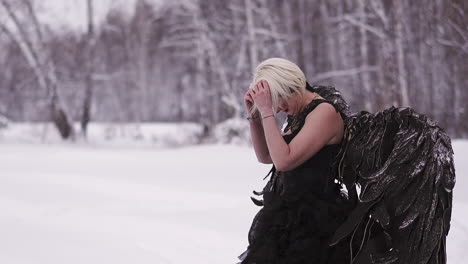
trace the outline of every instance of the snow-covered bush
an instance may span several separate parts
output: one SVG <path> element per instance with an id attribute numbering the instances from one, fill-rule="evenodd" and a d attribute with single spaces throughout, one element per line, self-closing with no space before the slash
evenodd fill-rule
<path id="1" fill-rule="evenodd" d="M 5 116 L 1 115 L 0 116 L 0 129 L 6 128 L 8 127 L 9 121 Z"/>
<path id="2" fill-rule="evenodd" d="M 214 136 L 216 142 L 221 143 L 230 143 L 242 145 L 252 145 L 251 141 L 250 128 L 249 121 L 242 118 L 230 118 L 216 125 L 213 132 Z M 282 112 L 275 115 L 276 122 L 281 131 L 283 130 L 286 123 L 287 115 Z"/>
<path id="3" fill-rule="evenodd" d="M 216 125 L 213 131 L 213 135 L 217 143 L 230 143 L 234 144 L 247 145 L 251 144 L 250 141 L 250 130 L 248 122 L 244 119 L 238 118 L 230 118 Z"/>
<path id="4" fill-rule="evenodd" d="M 202 139 L 203 133 L 203 126 L 199 124 L 191 123 L 178 123 L 177 126 L 166 127 L 166 129 L 162 129 L 157 133 L 152 133 L 151 138 L 154 145 L 166 147 L 178 147 L 188 145 L 192 145 L 200 143 Z M 161 123 L 160 126 L 164 126 Z"/>
<path id="5" fill-rule="evenodd" d="M 168 148 L 196 144 L 200 143 L 203 132 L 203 127 L 195 123 L 90 123 L 88 127 L 86 139 L 81 138 L 77 138 L 76 143 L 113 146 L 144 146 Z M 59 143 L 63 142 L 55 127 L 52 123 L 20 123 L 10 122 L 4 129 L 0 129 L 0 142 L 42 143 Z M 80 127 L 79 123 L 74 123 L 75 131 L 79 131 Z"/>
<path id="6" fill-rule="evenodd" d="M 191 145 L 199 143 L 203 130 L 201 125 L 194 123 L 126 123 L 120 124 L 111 123 L 107 124 L 91 124 L 88 134 L 88 141 L 95 142 L 100 144 L 139 145 L 148 145 L 167 148 L 184 146 L 185 145 Z"/>

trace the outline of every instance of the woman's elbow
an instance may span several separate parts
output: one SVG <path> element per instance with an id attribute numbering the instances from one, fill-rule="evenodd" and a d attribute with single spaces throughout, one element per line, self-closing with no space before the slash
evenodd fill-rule
<path id="1" fill-rule="evenodd" d="M 292 164 L 286 163 L 288 162 L 282 161 L 284 162 L 278 162 L 275 164 L 275 168 L 279 171 L 288 171 L 293 169 Z"/>
<path id="2" fill-rule="evenodd" d="M 288 166 L 278 164 L 275 164 L 275 166 L 276 170 L 281 171 L 286 171 L 290 169 L 287 167 Z"/>
<path id="3" fill-rule="evenodd" d="M 265 157 L 257 157 L 258 162 L 260 163 L 267 164 L 271 164 L 273 163 L 270 157 L 271 156 L 267 156 Z"/>

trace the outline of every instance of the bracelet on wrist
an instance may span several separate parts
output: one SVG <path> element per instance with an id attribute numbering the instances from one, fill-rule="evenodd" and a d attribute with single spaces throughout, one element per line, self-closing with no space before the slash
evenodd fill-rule
<path id="1" fill-rule="evenodd" d="M 270 114 L 272 115 L 268 115 L 261 118 L 263 119 L 274 116 L 274 114 Z"/>
<path id="2" fill-rule="evenodd" d="M 256 116 L 253 115 L 251 116 L 246 117 L 247 120 L 252 120 L 257 119 L 260 117 L 258 115 Z"/>

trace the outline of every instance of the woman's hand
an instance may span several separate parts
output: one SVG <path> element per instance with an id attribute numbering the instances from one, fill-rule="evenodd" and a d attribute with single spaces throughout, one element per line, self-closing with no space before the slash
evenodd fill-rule
<path id="1" fill-rule="evenodd" d="M 252 109 L 254 104 L 254 100 L 252 96 L 253 91 L 250 89 L 248 89 L 244 96 L 244 103 L 248 114 L 251 115 Z"/>
<path id="2" fill-rule="evenodd" d="M 272 107 L 272 102 L 270 90 L 269 86 L 266 80 L 262 80 L 258 82 L 257 83 L 252 89 L 253 94 L 252 97 L 258 108 L 262 116 L 270 114 L 273 114 Z"/>

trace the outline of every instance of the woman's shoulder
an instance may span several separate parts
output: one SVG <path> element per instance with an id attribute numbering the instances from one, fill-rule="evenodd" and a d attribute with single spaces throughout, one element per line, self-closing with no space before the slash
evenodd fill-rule
<path id="1" fill-rule="evenodd" d="M 326 146 L 334 145 L 338 145 L 341 143 L 344 132 L 344 121 L 341 114 L 333 103 L 325 99 L 316 99 L 321 101 L 316 102 L 314 107 L 305 117 L 304 124 L 310 120 L 311 123 L 316 122 L 316 120 L 320 120 L 321 125 L 326 126 L 332 127 L 335 132 L 333 137 L 327 142 Z M 318 119 L 317 115 L 321 115 Z"/>
<path id="2" fill-rule="evenodd" d="M 303 116 L 304 122 L 305 122 L 313 116 L 316 115 L 320 115 L 325 117 L 331 121 L 329 122 L 335 122 L 333 121 L 339 122 L 343 121 L 341 115 L 339 111 L 333 103 L 325 99 L 315 99 L 318 101 L 313 103 L 310 110 L 305 112 Z"/>
<path id="3" fill-rule="evenodd" d="M 296 116 L 288 115 L 287 120 L 287 124 L 284 129 L 285 132 L 289 130 L 293 133 L 299 131 L 305 123 L 306 119 L 311 116 L 311 114 L 319 105 L 321 109 L 320 112 L 327 112 L 331 113 L 333 112 L 340 113 L 337 107 L 333 103 L 333 102 L 322 97 L 310 101 L 310 103 L 306 105 L 304 109 Z"/>
<path id="4" fill-rule="evenodd" d="M 322 115 L 326 115 L 330 118 L 334 118 L 334 114 L 339 112 L 335 105 L 330 101 L 329 100 L 320 98 L 321 99 L 315 99 L 310 102 L 298 118 L 299 119 L 303 119 L 300 121 L 304 122 L 312 116 L 319 114 Z"/>
<path id="5" fill-rule="evenodd" d="M 322 108 L 327 107 L 331 109 L 333 108 L 336 112 L 340 112 L 339 111 L 337 107 L 332 101 L 322 97 L 320 97 L 318 98 L 313 100 L 309 103 L 308 107 L 309 107 L 307 115 L 311 112 L 316 108 L 320 106 Z"/>

